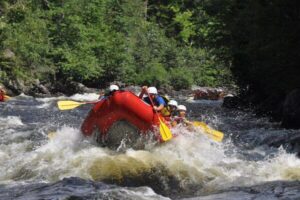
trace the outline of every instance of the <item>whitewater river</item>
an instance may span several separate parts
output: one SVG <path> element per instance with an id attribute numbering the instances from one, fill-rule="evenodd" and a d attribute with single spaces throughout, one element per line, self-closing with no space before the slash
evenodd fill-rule
<path id="1" fill-rule="evenodd" d="M 190 118 L 198 121 L 203 120 L 213 127 L 224 132 L 225 136 L 223 143 L 218 143 L 211 140 L 200 130 L 192 132 L 178 128 L 172 131 L 180 135 L 171 141 L 162 145 L 149 143 L 145 150 L 135 150 L 129 149 L 124 152 L 117 152 L 98 146 L 93 141 L 83 137 L 80 132 L 80 126 L 92 105 L 83 105 L 73 110 L 63 111 L 58 110 L 56 102 L 67 98 L 63 97 L 55 98 L 37 98 L 21 95 L 4 103 L 0 103 L 0 199 L 121 199 L 253 199 L 300 199 L 300 160 L 296 155 L 286 152 L 284 148 L 269 147 L 264 141 L 282 135 L 293 134 L 297 131 L 279 129 L 278 124 L 271 123 L 266 119 L 256 117 L 252 114 L 234 110 L 229 110 L 221 107 L 221 101 L 203 101 L 181 100 L 188 108 Z M 82 95 L 78 94 L 68 98 L 79 101 L 92 101 L 99 97 L 95 94 L 88 94 Z M 57 132 L 52 139 L 47 138 L 50 132 Z"/>

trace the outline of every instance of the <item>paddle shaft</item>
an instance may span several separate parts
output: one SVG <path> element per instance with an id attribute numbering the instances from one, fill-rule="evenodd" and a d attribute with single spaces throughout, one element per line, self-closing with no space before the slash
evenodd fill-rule
<path id="1" fill-rule="evenodd" d="M 146 92 L 147 94 L 151 103 L 152 107 L 154 107 L 154 103 L 149 93 L 148 92 L 147 90 Z M 155 109 L 153 109 L 157 115 L 160 121 L 161 121 L 157 110 Z"/>
<path id="2" fill-rule="evenodd" d="M 58 101 L 57 104 L 59 109 L 62 110 L 68 110 L 73 109 L 81 105 L 88 104 L 95 104 L 103 100 L 102 98 L 101 100 L 90 102 L 79 102 L 70 100 L 62 101 Z"/>
<path id="3" fill-rule="evenodd" d="M 170 130 L 165 130 L 169 128 L 164 124 L 159 115 L 157 110 L 155 109 L 154 108 L 155 113 L 157 116 L 159 120 L 161 126 L 159 127 L 162 127 L 164 136 L 166 136 L 164 137 L 168 139 L 167 140 L 171 139 L 172 138 L 172 134 L 169 138 L 167 133 L 170 132 L 170 134 L 171 134 Z M 154 107 L 154 103 L 149 93 L 148 92 L 147 90 L 146 92 L 152 105 L 152 107 Z M 161 130 L 160 133 L 162 136 Z"/>

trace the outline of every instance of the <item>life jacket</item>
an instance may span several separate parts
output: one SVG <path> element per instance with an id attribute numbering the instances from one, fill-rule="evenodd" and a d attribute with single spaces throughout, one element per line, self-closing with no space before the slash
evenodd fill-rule
<path id="1" fill-rule="evenodd" d="M 165 117 L 170 117 L 171 115 L 170 106 L 166 105 L 168 106 L 166 106 L 161 110 L 161 114 Z"/>
<path id="2" fill-rule="evenodd" d="M 170 117 L 171 115 L 170 107 L 168 105 L 169 100 L 170 101 L 168 97 L 164 95 L 161 95 L 161 96 L 164 100 L 166 104 L 166 106 L 161 110 L 161 114 L 165 117 Z"/>
<path id="3" fill-rule="evenodd" d="M 167 106 L 170 100 L 168 97 L 169 96 L 164 95 L 160 95 L 164 100 Z"/>

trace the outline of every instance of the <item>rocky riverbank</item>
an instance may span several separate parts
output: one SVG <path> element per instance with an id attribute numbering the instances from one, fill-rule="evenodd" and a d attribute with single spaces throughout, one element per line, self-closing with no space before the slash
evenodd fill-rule
<path id="1" fill-rule="evenodd" d="M 52 83 L 44 83 L 37 79 L 37 80 L 28 84 L 21 80 L 11 80 L 4 85 L 0 85 L 6 91 L 8 95 L 12 96 L 16 96 L 21 94 L 22 93 L 32 96 L 37 97 L 47 97 L 63 95 L 63 94 L 68 96 L 71 95 L 78 93 L 86 93 L 97 92 L 97 89 L 87 87 L 81 83 L 76 82 L 72 81 L 59 81 Z"/>
<path id="2" fill-rule="evenodd" d="M 58 96 L 63 94 L 69 96 L 78 93 L 97 93 L 102 90 L 104 90 L 107 86 L 100 88 L 90 88 L 86 86 L 81 83 L 72 81 L 59 81 L 52 83 L 44 83 L 37 79 L 33 82 L 29 84 L 19 80 L 12 80 L 8 82 L 4 85 L 0 85 L 1 87 L 5 89 L 8 95 L 15 96 L 24 93 L 24 94 L 36 97 L 45 97 Z M 162 94 L 167 95 L 172 97 L 176 96 L 188 98 L 196 100 L 203 100 L 201 99 L 210 100 L 221 100 L 229 93 L 227 89 L 222 88 L 202 87 L 195 87 L 188 89 L 176 91 L 170 86 L 165 86 L 159 89 L 159 91 Z M 140 92 L 140 86 L 128 86 L 123 83 L 119 82 L 117 84 L 123 89 L 132 91 L 136 93 Z"/>
<path id="3" fill-rule="evenodd" d="M 223 100 L 224 98 L 223 106 L 229 108 L 245 108 L 247 107 L 259 114 L 273 117 L 274 120 L 282 122 L 282 127 L 296 129 L 300 128 L 300 89 L 294 90 L 285 96 L 275 97 L 272 99 L 257 99 L 257 97 L 242 97 L 234 95 L 225 88 L 199 87 L 195 87 L 185 90 L 176 91 L 170 86 L 166 86 L 159 89 L 160 93 L 172 97 L 187 98 L 195 100 Z M 81 83 L 72 81 L 59 81 L 52 83 L 45 83 L 37 79 L 29 84 L 19 80 L 11 80 L 0 86 L 6 90 L 8 95 L 15 96 L 24 93 L 24 94 L 36 97 L 47 97 L 65 95 L 69 96 L 78 93 L 98 93 L 106 88 L 108 86 L 104 86 L 101 88 L 91 88 L 87 87 Z M 138 93 L 141 88 L 138 86 L 127 86 L 122 83 L 116 83 L 121 86 L 121 88 Z"/>

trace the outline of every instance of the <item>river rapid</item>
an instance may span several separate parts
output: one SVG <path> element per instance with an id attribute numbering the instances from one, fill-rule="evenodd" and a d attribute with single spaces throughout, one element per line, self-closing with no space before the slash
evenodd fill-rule
<path id="1" fill-rule="evenodd" d="M 58 100 L 92 101 L 98 98 L 97 94 L 89 94 L 77 94 L 70 97 L 36 98 L 24 95 L 17 96 L 6 102 L 0 104 L 0 199 L 16 199 L 20 200 L 29 199 L 300 199 L 300 160 L 295 154 L 289 153 L 282 147 L 276 148 L 270 147 L 263 142 L 269 138 L 287 134 L 296 134 L 297 130 L 285 130 L 280 128 L 278 124 L 269 122 L 267 118 L 259 118 L 250 112 L 244 112 L 220 107 L 223 101 L 210 101 L 204 100 L 198 101 L 182 98 L 179 100 L 187 106 L 189 118 L 198 121 L 204 121 L 212 127 L 225 133 L 223 143 L 214 142 L 204 134 L 201 129 L 190 131 L 181 127 L 171 130 L 179 136 L 164 144 L 155 144 L 150 141 L 145 150 L 134 150 L 130 148 L 123 152 L 118 152 L 98 146 L 92 139 L 83 137 L 80 132 L 80 126 L 92 105 L 83 105 L 71 110 L 61 111 L 55 106 Z M 55 136 L 49 140 L 50 133 L 55 131 Z"/>

